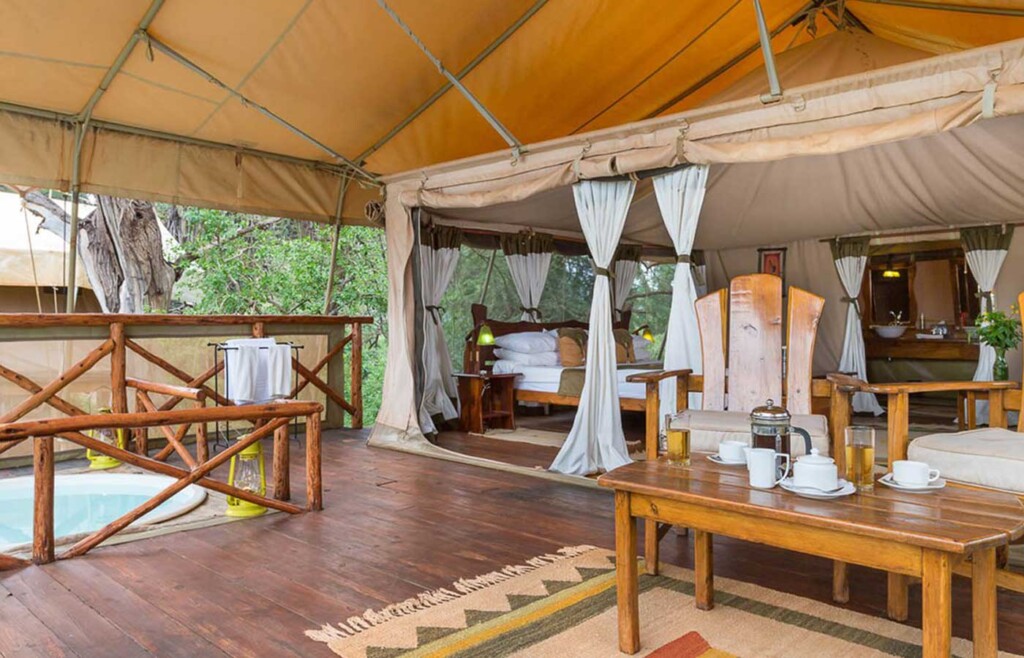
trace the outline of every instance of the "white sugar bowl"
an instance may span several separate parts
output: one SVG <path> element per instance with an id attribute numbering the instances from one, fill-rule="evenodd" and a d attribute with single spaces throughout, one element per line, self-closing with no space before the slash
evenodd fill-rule
<path id="1" fill-rule="evenodd" d="M 793 469 L 793 483 L 796 487 L 813 488 L 825 491 L 835 490 L 839 485 L 838 480 L 838 469 L 834 460 L 826 456 L 820 455 L 818 449 L 814 448 L 810 453 L 799 458 L 795 461 Z"/>

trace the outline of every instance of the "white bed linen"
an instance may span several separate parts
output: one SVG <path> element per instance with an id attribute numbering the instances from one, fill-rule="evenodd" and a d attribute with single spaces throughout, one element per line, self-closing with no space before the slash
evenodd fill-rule
<path id="1" fill-rule="evenodd" d="M 550 393 L 558 393 L 563 366 L 526 366 L 506 360 L 496 360 L 493 365 L 493 373 L 498 374 L 508 374 L 515 373 L 523 375 L 515 380 L 514 387 L 518 389 Z M 649 369 L 618 369 L 617 374 L 619 398 L 644 399 L 646 394 L 644 384 L 625 382 L 628 376 L 638 373 L 649 372 Z"/>

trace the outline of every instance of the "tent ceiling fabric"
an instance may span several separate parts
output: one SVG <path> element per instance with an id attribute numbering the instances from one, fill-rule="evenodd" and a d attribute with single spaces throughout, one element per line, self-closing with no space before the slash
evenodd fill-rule
<path id="1" fill-rule="evenodd" d="M 745 0 L 621 2 L 610 0 L 393 0 L 389 4 L 426 45 L 521 142 L 532 143 L 677 112 L 759 86 L 762 65 L 752 4 Z M 164 0 L 148 32 L 243 95 L 263 105 L 339 153 L 378 174 L 391 174 L 505 148 L 504 142 L 460 93 L 453 88 L 374 0 Z M 150 50 L 141 40 L 94 109 L 94 119 L 235 147 L 236 153 L 200 144 L 170 146 L 153 137 L 128 136 L 100 128 L 90 134 L 83 170 L 82 189 L 329 221 L 342 184 L 331 156 L 164 55 Z M 0 102 L 75 116 L 81 111 L 151 5 L 150 0 L 0 0 Z M 847 0 L 852 17 L 892 44 L 876 66 L 1024 37 L 1024 18 L 889 6 L 866 0 Z M 52 118 L 13 117 L 9 105 L 0 115 L 0 181 L 68 188 L 71 167 L 71 132 L 66 121 L 56 128 Z M 762 0 L 776 53 L 810 43 L 827 51 L 826 36 L 835 32 L 836 12 L 805 0 Z M 354 186 L 346 198 L 344 217 L 361 221 L 363 202 L 378 195 L 377 189 Z M 849 72 L 857 57 L 856 43 L 846 64 L 834 58 L 829 77 Z M 1017 2 L 952 0 L 948 4 L 1020 8 Z M 309 160 L 326 166 L 262 157 L 256 150 Z M 780 66 L 783 81 L 804 81 Z"/>

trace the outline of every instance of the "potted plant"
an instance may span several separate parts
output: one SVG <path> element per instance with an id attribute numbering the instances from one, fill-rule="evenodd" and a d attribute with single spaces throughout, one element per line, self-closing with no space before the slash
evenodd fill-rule
<path id="1" fill-rule="evenodd" d="M 1022 338 L 1021 322 L 1017 318 L 1017 312 L 1016 308 L 1011 308 L 1011 315 L 999 310 L 994 310 L 982 313 L 977 317 L 977 326 L 975 333 L 981 342 L 993 348 L 997 357 L 993 366 L 993 379 L 997 381 L 1008 380 L 1008 367 L 1005 357 L 1007 351 L 1012 350 L 1020 345 Z"/>

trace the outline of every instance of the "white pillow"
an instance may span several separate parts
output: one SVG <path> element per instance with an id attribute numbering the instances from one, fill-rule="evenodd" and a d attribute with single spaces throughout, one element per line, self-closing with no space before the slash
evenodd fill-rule
<path id="1" fill-rule="evenodd" d="M 521 332 L 499 336 L 495 338 L 495 346 L 501 348 L 527 354 L 534 354 L 544 352 L 552 352 L 558 349 L 557 337 L 542 331 L 534 331 L 532 332 Z"/>
<path id="2" fill-rule="evenodd" d="M 492 372 L 495 374 L 505 374 L 522 373 L 522 365 L 508 360 L 496 360 L 492 366 Z"/>
<path id="3" fill-rule="evenodd" d="M 499 359 L 526 366 L 557 366 L 559 362 L 559 353 L 555 351 L 532 353 L 526 353 L 505 349 L 498 348 L 494 350 L 495 356 Z"/>
<path id="4" fill-rule="evenodd" d="M 654 360 L 649 350 L 653 345 L 652 343 L 640 336 L 633 336 L 632 339 L 635 358 L 635 362 L 644 362 Z"/>

